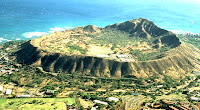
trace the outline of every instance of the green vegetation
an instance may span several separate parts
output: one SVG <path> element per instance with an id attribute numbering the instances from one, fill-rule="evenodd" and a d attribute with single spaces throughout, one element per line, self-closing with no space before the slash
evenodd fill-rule
<path id="1" fill-rule="evenodd" d="M 66 44 L 67 49 L 68 47 L 71 55 L 72 54 L 77 51 L 81 53 L 82 54 L 86 54 L 87 53 L 87 49 L 83 49 L 80 47 L 71 43 L 74 43 L 71 41 Z"/>
<path id="2" fill-rule="evenodd" d="M 145 61 L 158 59 L 163 57 L 166 55 L 164 55 L 166 51 L 170 50 L 171 48 L 167 46 L 162 47 L 160 50 L 159 48 L 156 52 L 146 53 L 141 52 L 143 51 L 137 50 L 132 50 L 131 48 L 130 54 L 131 54 L 137 58 L 139 62 L 140 61 Z"/>
<path id="3" fill-rule="evenodd" d="M 105 29 L 101 31 L 103 32 L 93 35 L 87 35 L 93 39 L 89 42 L 91 43 L 95 43 L 94 42 L 98 44 L 105 45 L 112 44 L 111 50 L 116 50 L 114 49 L 119 48 L 123 47 L 123 48 L 137 46 L 139 41 L 140 43 L 145 42 L 153 48 L 153 45 L 156 45 L 152 43 L 155 39 L 155 38 L 146 39 L 135 36 L 131 36 L 131 35 L 125 32 L 120 31 L 115 29 Z M 158 51 L 145 53 L 144 51 L 143 51 L 131 49 L 129 48 L 130 52 L 134 57 L 135 59 L 136 57 L 138 61 L 145 61 L 158 59 L 164 57 L 164 53 L 172 48 L 166 45 L 159 49 L 155 49 Z M 115 54 L 118 52 L 114 51 L 114 55 Z M 121 52 L 122 54 L 124 53 L 122 52 Z"/>
<path id="4" fill-rule="evenodd" d="M 181 84 L 181 83 L 176 81 L 176 80 L 169 76 L 165 75 L 165 79 L 164 77 L 165 82 L 155 82 L 158 77 L 144 78 L 137 78 L 129 76 L 126 77 L 128 78 L 119 78 L 121 79 L 115 78 L 108 78 L 102 77 L 96 78 L 89 76 L 83 76 L 78 73 L 70 74 L 59 73 L 57 76 L 51 75 L 54 73 L 47 73 L 39 72 L 38 70 L 31 66 L 24 66 L 23 68 L 19 68 L 20 72 L 13 72 L 13 73 L 9 75 L 1 76 L 1 80 L 2 79 L 7 83 L 12 82 L 18 85 L 19 86 L 34 87 L 38 87 L 40 88 L 40 92 L 44 92 L 48 89 L 52 90 L 56 90 L 52 97 L 54 97 L 63 91 L 64 91 L 64 88 L 76 88 L 81 89 L 85 91 L 94 91 L 100 88 L 102 89 L 106 89 L 108 91 L 112 91 L 116 89 L 129 89 L 136 90 L 140 89 L 141 90 L 145 90 L 158 85 L 163 85 L 164 90 L 165 89 L 169 89 L 172 87 L 176 88 L 175 87 Z M 23 77 L 27 78 L 25 80 L 21 80 L 25 78 Z M 44 83 L 44 82 L 48 82 L 49 83 Z M 92 83 L 93 84 L 88 84 L 88 83 Z M 148 84 L 144 83 L 148 82 Z M 55 88 L 60 88 L 58 89 Z"/>
<path id="5" fill-rule="evenodd" d="M 178 37 L 183 41 L 189 43 L 193 45 L 199 49 L 200 49 L 200 43 L 199 45 L 200 40 L 200 36 L 196 35 L 188 34 L 179 34 Z"/>
<path id="6" fill-rule="evenodd" d="M 114 49 L 118 47 L 116 46 L 118 45 L 114 44 L 113 45 L 111 48 L 111 50 L 115 50 Z"/>
<path id="7" fill-rule="evenodd" d="M 0 45 L 1 49 L 0 47 L 1 52 L 4 51 L 6 53 L 10 53 L 10 54 L 17 51 L 22 43 L 27 42 L 24 40 L 20 40 L 22 41 L 11 41 L 1 44 L 0 42 Z M 1 46 L 2 46 L 2 47 L 1 48 Z"/>
<path id="8" fill-rule="evenodd" d="M 68 45 L 68 46 L 70 49 L 70 54 L 72 54 L 76 51 L 78 51 L 82 54 L 86 54 L 87 53 L 87 49 L 82 49 L 81 47 L 74 45 Z"/>
<path id="9" fill-rule="evenodd" d="M 49 72 L 43 72 L 39 69 L 34 67 L 35 66 L 30 66 L 23 64 L 23 66 L 16 69 L 20 70 L 11 74 L 3 75 L 0 77 L 6 84 L 10 82 L 16 83 L 19 88 L 24 86 L 30 88 L 36 88 L 40 89 L 40 92 L 44 92 L 48 89 L 55 90 L 54 94 L 50 95 L 44 95 L 44 97 L 57 97 L 61 93 L 67 88 L 74 88 L 77 90 L 83 90 L 83 92 L 79 91 L 76 91 L 68 95 L 68 97 L 79 97 L 83 99 L 92 101 L 93 100 L 97 100 L 106 101 L 106 98 L 111 97 L 109 96 L 121 97 L 125 95 L 130 95 L 134 92 L 140 94 L 143 98 L 138 100 L 133 107 L 137 107 L 141 104 L 145 105 L 149 101 L 142 101 L 152 98 L 151 102 L 158 102 L 161 100 L 157 97 L 165 94 L 164 90 L 171 91 L 166 93 L 169 94 L 181 93 L 181 89 L 176 91 L 177 86 L 184 85 L 187 80 L 191 82 L 188 87 L 198 86 L 197 82 L 200 77 L 198 76 L 194 81 L 190 81 L 193 78 L 189 77 L 182 78 L 178 80 L 170 76 L 166 75 L 165 74 L 161 81 L 158 76 L 147 78 L 137 78 L 133 76 L 127 76 L 124 78 L 113 78 L 97 77 L 99 78 L 83 75 L 81 73 L 77 73 L 71 74 L 61 73 L 57 74 Z M 24 101 L 20 101 L 12 99 L 11 101 L 3 101 L 7 103 L 2 103 L 2 108 L 8 109 L 13 107 L 21 109 L 28 109 L 32 108 L 37 109 L 41 108 L 56 109 L 54 108 L 61 109 L 66 109 L 62 107 L 66 104 L 63 102 L 55 101 L 55 98 L 52 102 L 36 99 L 30 100 L 26 100 L 26 97 Z M 105 108 L 109 109 L 114 108 L 119 108 L 122 102 L 114 103 L 109 101 L 109 106 L 104 106 L 100 104 L 96 104 L 101 108 Z M 130 90 L 123 93 L 121 92 L 116 93 L 112 93 L 115 89 Z M 133 51 L 133 55 L 142 54 L 140 51 Z M 160 50 L 162 52 L 167 50 L 169 48 L 164 48 Z M 163 85 L 163 87 L 157 88 L 155 87 L 159 85 Z M 103 89 L 107 91 L 97 91 L 99 89 Z M 77 50 L 77 47 L 73 48 Z M 148 89 L 151 92 L 147 92 Z M 113 46 L 113 48 L 117 45 Z M 151 89 L 154 88 L 155 90 Z M 44 99 L 50 99 L 46 98 Z M 14 98 L 14 93 L 13 96 Z"/>
<path id="10" fill-rule="evenodd" d="M 0 109 L 16 109 L 14 110 L 18 109 L 21 110 L 25 109 L 36 110 L 44 110 L 55 109 L 55 108 L 59 110 L 67 109 L 66 108 L 66 104 L 73 104 L 75 103 L 75 99 L 73 98 L 18 98 L 10 99 L 6 99 L 2 98 L 4 99 L 0 99 Z"/>
<path id="11" fill-rule="evenodd" d="M 89 35 L 89 37 L 94 38 L 90 41 L 93 42 L 94 42 L 105 45 L 109 44 L 120 45 L 120 47 L 124 47 L 128 45 L 131 41 L 131 44 L 135 44 L 138 40 L 139 42 L 139 38 L 137 37 L 130 37 L 130 34 L 116 30 L 109 29 L 105 29 L 103 30 L 101 31 L 103 32 L 93 35 Z"/>

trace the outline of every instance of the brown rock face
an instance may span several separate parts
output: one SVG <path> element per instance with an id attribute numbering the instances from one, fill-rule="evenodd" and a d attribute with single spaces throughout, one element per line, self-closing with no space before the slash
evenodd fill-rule
<path id="1" fill-rule="evenodd" d="M 82 27 L 78 27 L 72 30 L 79 33 L 89 34 L 93 34 L 100 33 L 101 32 L 100 28 L 93 25 L 87 25 L 89 26 Z"/>
<path id="2" fill-rule="evenodd" d="M 40 66 L 46 71 L 56 72 L 60 72 L 74 74 L 74 73 L 78 74 L 105 77 L 103 76 L 112 77 L 125 77 L 129 76 L 142 77 L 150 77 L 154 75 L 162 75 L 167 74 L 175 77 L 179 77 L 187 72 L 194 70 L 200 69 L 200 64 L 198 60 L 196 60 L 200 58 L 200 51 L 192 46 L 180 42 L 176 35 L 163 29 L 158 28 L 154 23 L 145 19 L 136 19 L 138 20 L 133 20 L 122 23 L 107 26 L 106 28 L 112 28 L 131 33 L 130 37 L 134 37 L 135 35 L 148 38 L 155 37 L 158 39 L 154 41 L 155 44 L 160 43 L 166 44 L 174 48 L 165 53 L 165 57 L 156 60 L 146 61 L 124 62 L 101 58 L 84 55 L 69 55 L 58 53 L 50 53 L 40 48 L 38 48 L 36 44 L 29 41 L 23 44 L 21 50 L 15 53 L 18 61 L 29 65 L 33 65 Z M 96 32 L 100 31 L 100 29 L 93 26 L 87 26 L 81 29 L 85 30 L 83 31 Z"/>
<path id="3" fill-rule="evenodd" d="M 125 23 L 117 23 L 113 25 L 110 25 L 104 28 L 108 28 L 115 29 L 122 31 L 127 32 L 130 34 L 130 37 L 137 37 L 150 39 L 151 38 L 158 38 L 152 43 L 158 44 L 160 39 L 161 43 L 166 44 L 169 46 L 175 47 L 179 45 L 181 43 L 178 38 L 177 38 L 175 34 L 164 29 L 162 29 L 156 26 L 153 22 L 146 19 L 140 18 L 141 19 L 136 19 L 124 22 Z"/>

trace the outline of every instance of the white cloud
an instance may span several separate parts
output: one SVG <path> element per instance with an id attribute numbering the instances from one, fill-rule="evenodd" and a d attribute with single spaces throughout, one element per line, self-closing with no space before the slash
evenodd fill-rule
<path id="1" fill-rule="evenodd" d="M 169 0 L 165 2 L 169 2 L 173 3 L 174 2 L 179 3 L 183 3 L 196 4 L 200 4 L 200 0 Z"/>
<path id="2" fill-rule="evenodd" d="M 55 27 L 56 28 L 51 28 L 49 32 L 53 33 L 54 32 L 63 31 L 64 29 L 63 28 Z"/>
<path id="3" fill-rule="evenodd" d="M 48 34 L 49 33 L 43 32 L 26 32 L 28 33 L 24 33 L 23 36 L 27 37 L 26 38 L 39 37 L 43 35 Z"/>

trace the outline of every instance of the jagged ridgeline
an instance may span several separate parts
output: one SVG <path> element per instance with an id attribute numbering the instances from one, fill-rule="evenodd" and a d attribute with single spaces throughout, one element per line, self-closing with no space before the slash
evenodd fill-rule
<path id="1" fill-rule="evenodd" d="M 186 45 L 185 43 L 180 41 L 175 34 L 164 29 L 157 27 L 153 22 L 146 19 L 141 18 L 106 26 L 105 28 L 100 28 L 93 25 L 89 25 L 84 27 L 77 27 L 72 30 L 67 30 L 60 32 L 55 32 L 29 41 L 23 44 L 20 50 L 16 54 L 18 61 L 26 64 L 40 66 L 46 71 L 55 72 L 60 72 L 73 74 L 77 74 L 106 77 L 150 77 L 154 75 L 162 75 L 167 74 L 175 77 L 179 77 L 182 75 L 191 71 L 197 71 L 200 67 L 198 59 L 200 58 L 199 50 L 190 45 Z"/>

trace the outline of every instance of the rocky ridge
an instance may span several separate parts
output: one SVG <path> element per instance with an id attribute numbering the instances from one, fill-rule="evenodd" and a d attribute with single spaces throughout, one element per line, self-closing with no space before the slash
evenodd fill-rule
<path id="1" fill-rule="evenodd" d="M 199 59 L 200 57 L 199 50 L 190 45 L 186 45 L 185 43 L 180 41 L 173 33 L 158 27 L 152 22 L 146 19 L 141 18 L 141 19 L 130 20 L 123 23 L 119 23 L 112 25 L 110 25 L 104 28 L 99 28 L 93 25 L 91 25 L 84 27 L 80 27 L 76 28 L 71 32 L 75 33 L 87 35 L 91 33 L 93 34 L 100 33 L 105 29 L 113 29 L 128 33 L 130 38 L 133 37 L 140 37 L 146 39 L 153 39 L 152 43 L 155 43 L 154 48 L 162 48 L 162 45 L 166 45 L 172 48 L 164 53 L 164 57 L 155 60 L 145 61 L 131 61 L 125 62 L 93 56 L 85 55 L 74 55 L 59 53 L 55 53 L 44 50 L 41 47 L 41 39 L 45 37 L 37 38 L 27 42 L 22 45 L 21 49 L 16 53 L 16 57 L 19 62 L 24 63 L 29 65 L 33 65 L 42 67 L 45 71 L 56 72 L 60 72 L 74 74 L 89 75 L 103 77 L 150 77 L 156 75 L 160 76 L 165 75 L 170 75 L 174 77 L 179 77 L 184 74 L 188 73 L 192 71 L 196 71 L 200 69 Z"/>

